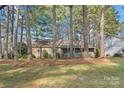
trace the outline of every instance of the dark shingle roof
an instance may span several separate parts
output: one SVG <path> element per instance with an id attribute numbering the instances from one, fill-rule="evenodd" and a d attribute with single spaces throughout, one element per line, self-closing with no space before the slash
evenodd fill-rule
<path id="1" fill-rule="evenodd" d="M 46 40 L 37 40 L 33 43 L 32 47 L 52 47 L 53 45 L 53 41 L 49 39 L 44 39 Z M 70 45 L 70 40 L 65 40 L 59 39 L 61 40 L 57 40 L 56 43 L 56 47 L 69 47 Z M 73 41 L 73 47 L 78 48 L 85 46 L 84 45 L 81 40 L 77 40 L 79 41 Z M 95 48 L 90 44 L 89 44 L 89 48 Z"/>

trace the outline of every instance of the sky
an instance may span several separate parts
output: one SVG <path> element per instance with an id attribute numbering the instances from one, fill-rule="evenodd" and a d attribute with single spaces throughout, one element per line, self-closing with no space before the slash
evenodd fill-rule
<path id="1" fill-rule="evenodd" d="M 120 17 L 117 17 L 120 22 L 123 22 L 124 20 L 124 6 L 120 5 L 113 5 L 113 8 L 115 8 L 115 11 L 118 11 L 118 16 Z M 123 6 L 123 10 L 122 8 Z"/>

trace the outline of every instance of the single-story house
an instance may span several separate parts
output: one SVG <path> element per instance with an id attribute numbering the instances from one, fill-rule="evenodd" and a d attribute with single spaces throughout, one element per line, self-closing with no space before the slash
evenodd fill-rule
<path id="1" fill-rule="evenodd" d="M 114 36 L 107 38 L 105 41 L 105 54 L 110 56 L 114 56 L 116 54 L 120 54 L 124 55 L 124 37 L 122 36 Z"/>
<path id="2" fill-rule="evenodd" d="M 51 58 L 53 55 L 52 49 L 53 43 L 53 41 L 49 39 L 44 39 L 46 40 L 36 40 L 32 45 L 32 52 L 34 56 L 35 54 L 36 58 L 43 58 L 44 56 L 44 51 L 48 53 L 50 56 Z M 56 49 L 57 55 L 58 53 L 61 58 L 66 58 L 70 57 L 70 42 L 69 40 L 65 40 L 59 39 L 61 40 L 57 40 L 55 46 L 56 44 Z M 77 40 L 79 41 L 73 41 L 73 53 L 74 57 L 81 57 L 81 50 L 85 50 L 84 49 L 83 45 L 84 46 L 82 42 L 80 41 L 82 40 Z M 94 56 L 94 48 L 93 46 L 89 44 L 88 48 L 89 46 L 89 54 L 91 54 L 91 56 Z"/>

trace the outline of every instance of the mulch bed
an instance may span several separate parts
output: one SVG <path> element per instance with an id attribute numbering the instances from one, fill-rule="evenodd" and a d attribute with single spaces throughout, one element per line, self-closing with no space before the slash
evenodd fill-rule
<path id="1" fill-rule="evenodd" d="M 96 58 L 98 59 L 94 58 L 75 58 L 71 59 L 61 59 L 54 61 L 51 59 L 41 59 L 43 60 L 40 59 L 34 60 L 31 62 L 26 62 L 26 60 L 19 60 L 16 62 L 15 62 L 12 60 L 6 60 L 8 61 L 4 60 L 0 60 L 0 64 L 4 64 L 13 63 L 14 68 L 15 67 L 19 67 L 32 66 L 40 66 L 40 65 L 44 66 L 42 65 L 47 66 L 51 66 L 64 65 L 68 65 L 83 64 L 111 64 L 112 63 L 111 59 L 103 58 Z"/>
<path id="2" fill-rule="evenodd" d="M 5 64 L 12 63 L 14 61 L 6 60 L 0 60 L 0 64 Z"/>

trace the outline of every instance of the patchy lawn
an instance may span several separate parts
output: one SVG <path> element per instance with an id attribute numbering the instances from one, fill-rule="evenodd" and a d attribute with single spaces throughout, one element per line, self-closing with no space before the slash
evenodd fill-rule
<path id="1" fill-rule="evenodd" d="M 82 61 L 78 59 L 73 60 L 60 60 L 62 61 L 55 64 L 53 66 L 47 64 L 49 63 L 44 60 L 42 61 L 38 60 L 34 62 L 36 63 L 32 63 L 29 65 L 21 65 L 25 63 L 26 62 L 13 63 L 15 62 L 10 62 L 3 64 L 5 63 L 0 64 L 0 87 L 72 87 L 70 88 L 79 87 L 124 87 L 124 58 L 112 58 L 109 60 L 113 61 L 107 63 L 101 62 L 101 60 L 94 59 L 95 61 L 90 63 L 94 63 L 92 64 L 83 64 L 83 63 L 88 60 L 84 60 Z M 71 64 L 69 64 L 69 61 L 70 61 Z M 50 62 L 52 61 L 46 60 Z M 62 63 L 63 61 L 63 64 L 59 64 Z"/>

